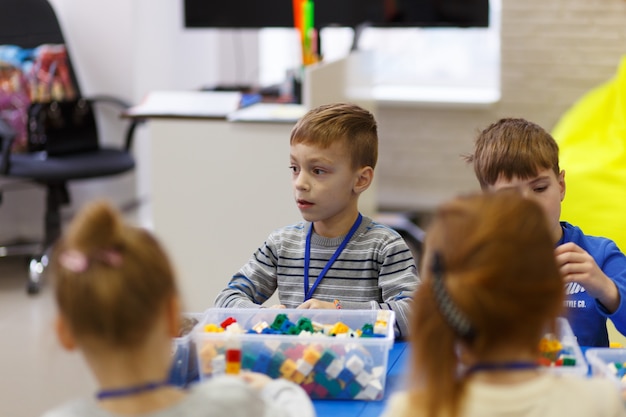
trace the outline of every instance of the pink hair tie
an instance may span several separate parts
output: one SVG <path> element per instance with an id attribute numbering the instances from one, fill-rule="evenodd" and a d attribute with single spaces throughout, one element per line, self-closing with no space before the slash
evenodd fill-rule
<path id="1" fill-rule="evenodd" d="M 59 258 L 59 262 L 62 267 L 72 272 L 77 273 L 85 272 L 88 268 L 91 260 L 84 254 L 78 250 L 70 249 L 60 254 Z M 122 261 L 122 256 L 118 251 L 112 250 L 104 250 L 96 253 L 91 258 L 92 261 L 98 261 L 106 265 L 113 267 L 117 267 L 121 265 Z"/>
<path id="2" fill-rule="evenodd" d="M 88 264 L 88 260 L 86 256 L 82 253 L 76 250 L 68 250 L 60 254 L 59 258 L 59 262 L 62 267 L 72 272 L 76 273 L 80 273 L 86 271 Z"/>

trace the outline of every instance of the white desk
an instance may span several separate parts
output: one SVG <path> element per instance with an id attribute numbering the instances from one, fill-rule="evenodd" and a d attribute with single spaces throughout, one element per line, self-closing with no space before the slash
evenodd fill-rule
<path id="1" fill-rule="evenodd" d="M 230 123 L 223 120 L 173 119 L 150 119 L 152 189 L 151 196 L 154 231 L 172 256 L 179 274 L 182 293 L 187 311 L 202 311 L 212 305 L 217 293 L 226 286 L 230 278 L 249 258 L 273 229 L 302 220 L 292 197 L 289 166 L 289 135 L 292 125 L 273 123 Z"/>

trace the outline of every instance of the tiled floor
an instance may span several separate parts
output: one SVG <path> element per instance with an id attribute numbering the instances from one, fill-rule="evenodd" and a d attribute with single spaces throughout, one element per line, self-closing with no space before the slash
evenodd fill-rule
<path id="1" fill-rule="evenodd" d="M 95 384 L 80 356 L 73 352 L 65 352 L 57 343 L 53 329 L 53 322 L 55 313 L 51 287 L 44 282 L 40 294 L 31 297 L 26 293 L 27 271 L 27 262 L 25 258 L 8 257 L 0 259 L 0 334 L 2 334 L 0 345 L 0 417 L 36 417 L 46 410 L 71 398 L 91 395 L 95 390 Z"/>

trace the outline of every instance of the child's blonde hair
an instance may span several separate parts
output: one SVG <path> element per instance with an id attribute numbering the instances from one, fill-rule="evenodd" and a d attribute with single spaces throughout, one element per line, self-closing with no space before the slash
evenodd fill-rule
<path id="1" fill-rule="evenodd" d="M 332 103 L 317 107 L 307 112 L 296 124 L 292 130 L 290 140 L 290 145 L 300 144 L 314 145 L 323 149 L 327 148 L 333 143 L 340 142 L 346 146 L 352 158 L 352 167 L 356 169 L 367 166 L 375 168 L 378 156 L 378 147 L 377 124 L 373 115 L 368 111 L 357 105 L 348 103 Z"/>
<path id="2" fill-rule="evenodd" d="M 78 213 L 56 245 L 51 260 L 50 271 L 54 280 L 56 301 L 61 314 L 67 322 L 77 341 L 91 338 L 112 347 L 133 347 L 141 344 L 158 314 L 177 293 L 174 271 L 166 253 L 151 233 L 143 229 L 125 224 L 119 212 L 102 200 L 87 205 Z"/>
<path id="3" fill-rule="evenodd" d="M 487 127 L 479 133 L 475 141 L 474 153 L 463 156 L 467 162 L 473 164 L 475 173 L 480 185 L 483 190 L 492 185 L 501 177 L 510 180 L 514 177 L 526 179 L 537 175 L 540 169 L 552 169 L 558 177 L 560 171 L 559 164 L 558 145 L 552 136 L 540 126 L 524 119 L 518 118 L 503 118 Z"/>
<path id="4" fill-rule="evenodd" d="M 553 242 L 542 209 L 536 202 L 523 198 L 516 190 L 504 191 L 461 197 L 439 207 L 427 233 L 425 244 L 425 256 L 421 275 L 423 282 L 416 292 L 410 335 L 414 354 L 413 382 L 422 386 L 414 394 L 414 401 L 426 409 L 428 416 L 457 416 L 467 379 L 459 373 L 460 360 L 457 348 L 460 341 L 477 360 L 513 346 L 529 354 L 538 353 L 539 342 L 545 331 L 555 328 L 555 319 L 562 312 L 563 283 L 555 260 Z"/>

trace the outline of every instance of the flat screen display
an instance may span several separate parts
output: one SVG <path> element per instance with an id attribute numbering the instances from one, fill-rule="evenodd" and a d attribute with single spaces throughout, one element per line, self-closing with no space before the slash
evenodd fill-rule
<path id="1" fill-rule="evenodd" d="M 354 27 L 365 24 L 377 27 L 487 27 L 489 19 L 489 0 L 314 0 L 315 27 L 341 26 Z M 292 0 L 184 0 L 184 23 L 186 28 L 252 28 L 275 27 L 293 27 Z"/>

